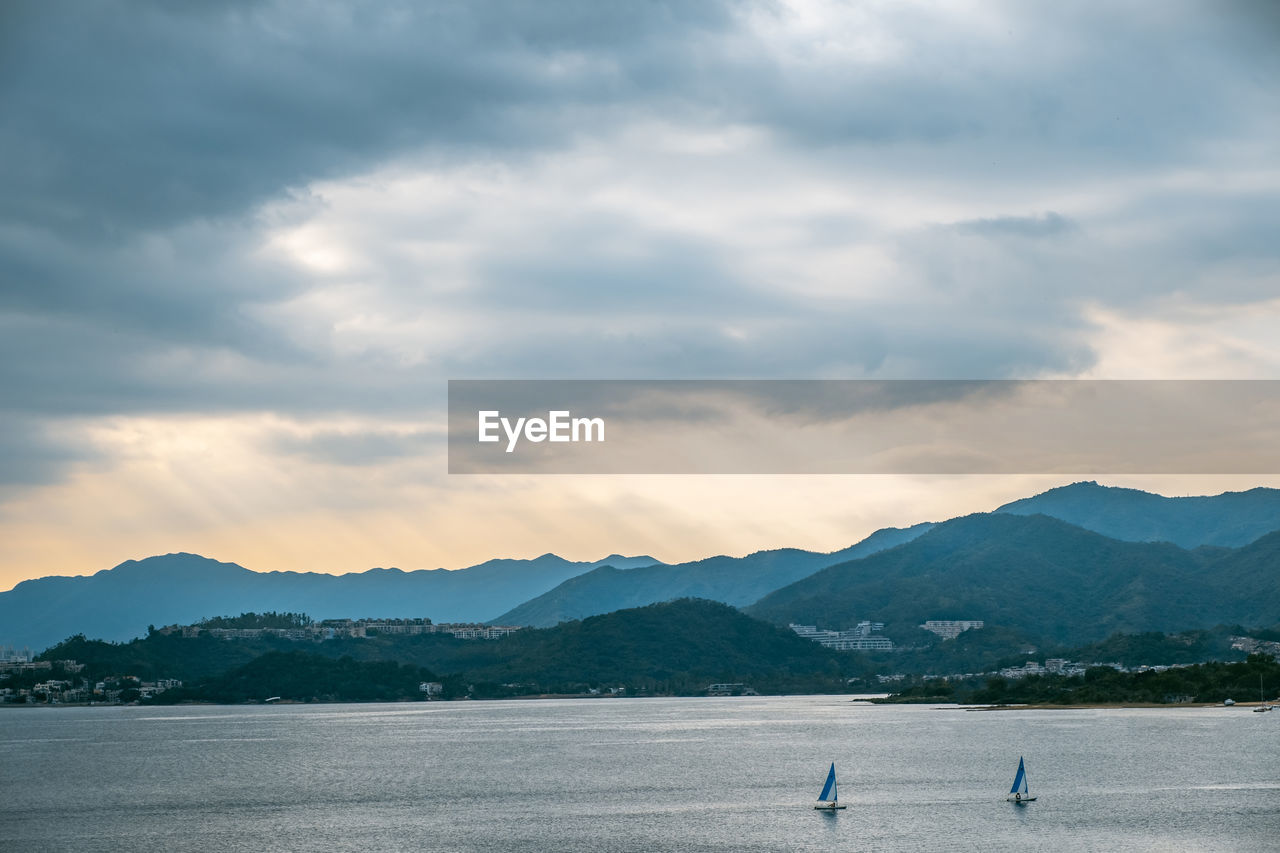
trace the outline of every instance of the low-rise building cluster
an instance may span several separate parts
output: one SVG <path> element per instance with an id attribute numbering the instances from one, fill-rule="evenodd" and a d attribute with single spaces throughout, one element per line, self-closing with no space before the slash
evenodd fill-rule
<path id="1" fill-rule="evenodd" d="M 753 688 L 743 683 L 714 683 L 707 686 L 706 691 L 708 696 L 759 696 L 758 692 Z"/>
<path id="2" fill-rule="evenodd" d="M 1268 654 L 1280 659 L 1280 642 L 1258 639 L 1246 636 L 1233 636 L 1229 637 L 1231 648 L 1250 654 L 1259 653 Z"/>
<path id="3" fill-rule="evenodd" d="M 11 664 L 32 662 L 34 655 L 29 647 L 25 647 L 20 651 L 15 650 L 14 646 L 0 645 L 0 666 Z"/>
<path id="4" fill-rule="evenodd" d="M 1029 661 L 1023 665 L 1015 667 L 1007 667 L 1000 670 L 999 673 L 1002 677 L 1016 679 L 1036 675 L 1043 675 L 1048 672 L 1047 668 L 1039 663 L 1034 661 Z"/>
<path id="5" fill-rule="evenodd" d="M 1041 663 L 1033 660 L 1019 666 L 1003 668 L 997 671 L 954 673 L 944 675 L 932 674 L 920 676 L 923 681 L 946 680 L 959 680 L 998 676 L 1014 679 L 1050 674 L 1073 676 L 1083 675 L 1088 667 L 1107 667 L 1123 672 L 1162 671 L 1183 666 L 1179 664 L 1168 666 L 1143 666 L 1128 668 L 1118 663 L 1092 663 L 1088 664 L 1057 658 L 1050 658 Z M 906 673 L 878 674 L 875 679 L 881 684 L 899 683 L 908 677 Z"/>
<path id="6" fill-rule="evenodd" d="M 157 630 L 163 634 L 179 634 L 184 637 L 208 636 L 228 640 L 274 637 L 295 641 L 322 641 L 345 638 L 362 638 L 381 635 L 449 634 L 462 639 L 498 639 L 520 630 L 520 626 L 498 626 L 479 623 L 434 623 L 429 618 L 363 618 L 359 619 L 328 619 L 302 626 L 233 628 L 209 627 L 198 623 L 193 625 L 170 625 Z"/>
<path id="7" fill-rule="evenodd" d="M 48 670 L 52 667 L 52 663 L 48 661 L 31 661 L 13 661 L 0 663 L 0 673 L 28 672 L 31 671 Z"/>
<path id="8" fill-rule="evenodd" d="M 1088 667 L 1106 667 L 1123 673 L 1138 672 L 1160 672 L 1189 666 L 1192 664 L 1146 665 L 1128 667 L 1118 662 L 1096 662 L 1087 664 L 1061 659 L 1047 659 L 1042 665 L 1032 660 L 1021 666 L 1001 669 L 998 674 L 1007 678 L 1021 678 L 1033 675 L 1055 674 L 1069 676 L 1079 676 L 1085 674 Z"/>
<path id="9" fill-rule="evenodd" d="M 167 690 L 182 686 L 182 681 L 175 679 L 158 679 L 154 681 L 145 681 L 129 675 L 113 676 L 94 682 L 78 674 L 84 670 L 84 665 L 72 660 L 26 662 L 22 664 L 9 663 L 4 665 L 12 668 L 0 672 L 0 704 L 57 704 L 124 703 L 152 697 Z M 37 669 L 56 671 L 60 677 L 51 677 L 35 683 L 27 682 L 31 686 L 11 686 L 12 675 Z M 31 668 L 17 669 L 18 665 Z"/>

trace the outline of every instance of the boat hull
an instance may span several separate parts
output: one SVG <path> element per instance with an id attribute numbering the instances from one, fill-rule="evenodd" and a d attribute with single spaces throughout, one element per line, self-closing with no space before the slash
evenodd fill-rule
<path id="1" fill-rule="evenodd" d="M 831 803 L 819 803 L 812 807 L 816 810 L 829 811 L 842 810 L 846 808 L 846 805 L 833 802 Z"/>
<path id="2" fill-rule="evenodd" d="M 1006 798 L 1006 801 L 1019 804 L 1031 802 L 1034 802 L 1037 798 L 1033 796 L 1029 797 L 1019 797 L 1011 795 Z"/>

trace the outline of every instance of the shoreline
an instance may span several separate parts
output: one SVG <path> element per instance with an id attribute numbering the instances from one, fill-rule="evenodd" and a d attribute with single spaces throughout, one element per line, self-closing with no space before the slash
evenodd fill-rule
<path id="1" fill-rule="evenodd" d="M 332 705 L 355 704 L 364 705 L 469 703 L 476 702 L 584 699 L 596 700 L 628 698 L 633 699 L 664 698 L 707 699 L 740 698 L 772 698 L 768 696 L 748 697 L 723 697 L 658 695 L 625 697 L 621 696 L 586 694 L 532 694 L 488 699 L 463 698 L 448 700 L 421 700 L 333 701 L 315 701 L 283 700 L 275 702 L 239 702 L 187 701 L 174 704 L 104 703 L 0 703 L 0 709 L 115 708 L 169 708 L 198 706 L 217 707 L 246 707 L 288 705 Z M 849 704 L 868 707 L 881 706 L 893 707 L 926 706 L 933 710 L 997 711 L 1044 710 L 1122 710 L 1126 709 L 1245 710 L 1251 712 L 1263 702 L 1241 702 L 1228 706 L 1218 703 L 1146 703 L 1130 702 L 1063 704 L 1046 703 L 973 705 L 947 702 L 894 702 L 860 697 L 847 700 Z M 797 695 L 810 695 L 838 698 L 849 694 L 778 694 L 775 698 L 785 698 Z M 1280 706 L 1272 705 L 1279 712 Z"/>
<path id="2" fill-rule="evenodd" d="M 968 707 L 967 710 L 980 711 L 1043 710 L 1101 709 L 1106 710 L 1129 709 L 1207 709 L 1214 708 L 1228 711 L 1239 709 L 1252 711 L 1253 708 L 1260 707 L 1262 703 L 1251 703 L 1239 702 L 1229 706 L 1221 703 L 1158 703 L 1121 702 L 1117 703 L 1091 703 L 1069 704 L 1040 703 L 1028 704 L 1000 704 Z"/>

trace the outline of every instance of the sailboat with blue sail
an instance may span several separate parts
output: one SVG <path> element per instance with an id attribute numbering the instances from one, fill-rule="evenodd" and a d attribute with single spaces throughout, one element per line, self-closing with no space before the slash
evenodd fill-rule
<path id="1" fill-rule="evenodd" d="M 834 765 L 834 761 L 830 768 L 825 784 L 818 798 L 818 802 L 814 805 L 814 809 L 819 810 L 832 811 L 847 808 L 844 804 L 838 803 L 837 785 Z"/>
<path id="2" fill-rule="evenodd" d="M 1024 760 L 1020 757 L 1018 769 L 1013 784 L 1007 797 L 1007 801 L 1018 803 L 1025 803 L 1035 801 L 1036 797 L 1029 795 L 1029 787 L 1026 774 Z"/>

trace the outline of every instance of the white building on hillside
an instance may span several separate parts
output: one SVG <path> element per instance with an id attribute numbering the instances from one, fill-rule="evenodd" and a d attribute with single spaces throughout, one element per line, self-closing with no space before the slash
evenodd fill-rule
<path id="1" fill-rule="evenodd" d="M 944 639 L 953 639 L 965 630 L 980 629 L 984 626 L 983 620 L 929 620 L 919 627 L 936 634 Z"/>

